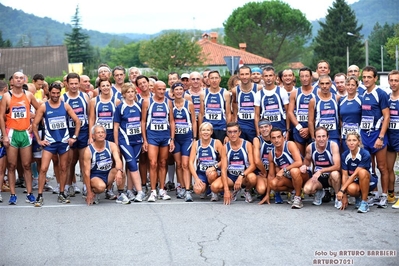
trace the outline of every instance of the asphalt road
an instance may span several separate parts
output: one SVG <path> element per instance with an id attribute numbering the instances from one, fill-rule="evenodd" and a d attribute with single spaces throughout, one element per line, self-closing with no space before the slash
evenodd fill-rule
<path id="1" fill-rule="evenodd" d="M 242 198 L 228 206 L 223 206 L 222 201 L 209 203 L 209 198 L 202 200 L 195 194 L 193 203 L 187 203 L 174 197 L 174 192 L 169 192 L 173 200 L 167 201 L 133 203 L 129 205 L 120 205 L 105 199 L 102 193 L 100 204 L 88 207 L 80 195 L 72 198 L 70 204 L 63 205 L 56 202 L 56 196 L 50 192 L 44 193 L 45 204 L 41 209 L 24 202 L 23 188 L 17 190 L 19 202 L 16 206 L 8 206 L 8 193 L 2 193 L 4 200 L 0 205 L 0 265 L 119 265 L 123 264 L 144 265 L 393 265 L 399 265 L 399 211 L 391 208 L 383 209 L 371 207 L 370 212 L 365 214 L 357 213 L 353 205 L 343 212 L 333 208 L 333 202 L 314 207 L 310 198 L 305 199 L 303 209 L 299 210 L 290 209 L 290 205 L 286 204 L 257 205 L 257 201 L 248 205 Z"/>

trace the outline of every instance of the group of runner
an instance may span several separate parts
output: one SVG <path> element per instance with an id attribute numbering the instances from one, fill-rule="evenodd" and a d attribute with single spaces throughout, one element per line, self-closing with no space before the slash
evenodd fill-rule
<path id="1" fill-rule="evenodd" d="M 399 148 L 398 127 L 399 71 L 391 71 L 388 76 L 390 91 L 384 91 L 376 85 L 378 78 L 376 68 L 367 65 L 362 71 L 355 65 L 348 67 L 348 73 L 338 73 L 331 79 L 329 62 L 320 61 L 315 72 L 306 67 L 299 69 L 300 87 L 296 88 L 294 70 L 286 69 L 277 74 L 272 67 L 259 68 L 241 67 L 228 89 L 220 88 L 221 76 L 217 70 L 179 74 L 172 71 L 168 76 L 168 85 L 154 77 L 142 76 L 137 68 L 128 69 L 129 82 L 125 83 L 126 69 L 118 66 L 113 69 L 104 64 L 99 66 L 95 89 L 90 89 L 90 78 L 73 73 L 66 74 L 64 84 L 55 82 L 49 85 L 48 96 L 40 84 L 29 90 L 22 89 L 25 82 L 23 73 L 17 72 L 12 76 L 12 90 L 3 94 L 0 107 L 0 124 L 6 153 L 10 196 L 9 204 L 17 204 L 15 171 L 20 157 L 27 190 L 26 202 L 38 207 L 43 205 L 47 170 L 52 159 L 56 170 L 59 203 L 68 203 L 76 191 L 74 187 L 75 167 L 78 161 L 82 171 L 84 184 L 83 193 L 89 205 L 99 203 L 100 194 L 105 192 L 105 198 L 124 204 L 144 201 L 169 200 L 168 190 L 176 189 L 176 197 L 189 202 L 193 201 L 192 192 L 216 202 L 221 196 L 225 205 L 237 200 L 242 191 L 245 202 L 252 203 L 256 194 L 260 200 L 259 204 L 268 203 L 273 196 L 276 203 L 282 203 L 281 192 L 288 192 L 287 202 L 295 209 L 302 209 L 304 193 L 314 196 L 313 205 L 319 205 L 331 199 L 331 191 L 335 192 L 335 208 L 346 209 L 349 197 L 356 198 L 354 203 L 359 212 L 367 212 L 370 206 L 375 204 L 382 208 L 396 202 L 392 207 L 399 208 L 394 192 L 395 178 L 393 170 Z M 32 194 L 32 132 L 38 147 L 42 147 L 39 158 L 38 197 Z M 382 193 L 378 193 L 376 169 L 379 169 Z M 118 193 L 114 195 L 114 184 Z"/>

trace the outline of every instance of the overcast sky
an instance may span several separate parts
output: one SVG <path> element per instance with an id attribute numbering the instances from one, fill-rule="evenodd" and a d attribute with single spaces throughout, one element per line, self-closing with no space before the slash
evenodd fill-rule
<path id="1" fill-rule="evenodd" d="M 211 0 L 190 1 L 186 0 L 172 0 L 168 1 L 158 0 L 145 0 L 141 1 L 135 0 L 102 1 L 60 0 L 1 0 L 1 4 L 16 9 L 41 17 L 48 17 L 57 21 L 65 23 L 71 23 L 71 19 L 75 12 L 77 5 L 79 4 L 80 15 L 81 19 L 81 26 L 86 29 L 95 30 L 105 33 L 142 33 L 153 34 L 168 29 L 191 29 L 206 30 L 223 27 L 223 22 L 230 16 L 234 9 L 243 6 L 245 3 L 257 1 L 239 0 L 229 0 L 225 1 Z M 312 21 L 324 17 L 327 13 L 328 7 L 332 6 L 333 0 L 282 0 L 294 8 L 301 10 L 306 16 L 308 20 Z M 347 0 L 348 5 L 360 0 Z"/>

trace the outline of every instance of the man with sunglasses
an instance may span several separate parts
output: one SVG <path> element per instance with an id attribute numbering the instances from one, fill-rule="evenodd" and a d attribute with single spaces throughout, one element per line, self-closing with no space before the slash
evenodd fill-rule
<path id="1" fill-rule="evenodd" d="M 196 116 L 196 120 L 198 124 L 198 116 L 200 112 L 200 95 L 203 90 L 202 86 L 201 85 L 201 75 L 200 73 L 195 71 L 190 73 L 190 82 L 191 86 L 190 87 L 186 92 L 191 98 L 191 99 L 193 103 Z M 197 136 L 199 136 L 197 131 Z"/>

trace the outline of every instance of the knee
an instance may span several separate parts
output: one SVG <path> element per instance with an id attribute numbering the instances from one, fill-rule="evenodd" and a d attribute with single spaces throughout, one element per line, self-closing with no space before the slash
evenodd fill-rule
<path id="1" fill-rule="evenodd" d="M 349 194 L 351 196 L 358 196 L 359 194 L 360 189 L 358 184 L 354 183 L 352 183 L 347 187 L 346 191 L 348 195 Z"/>
<path id="2" fill-rule="evenodd" d="M 182 165 L 181 165 L 183 170 L 186 170 L 184 171 L 189 170 L 188 165 L 188 163 L 182 163 Z"/>
<path id="3" fill-rule="evenodd" d="M 311 194 L 313 193 L 313 189 L 311 185 L 308 183 L 306 183 L 303 188 L 304 195 L 305 194 Z"/>
<path id="4" fill-rule="evenodd" d="M 290 168 L 290 173 L 292 178 L 294 179 L 301 178 L 301 174 L 299 168 L 292 168 L 291 170 Z"/>
<path id="5" fill-rule="evenodd" d="M 183 169 L 182 163 L 180 162 L 176 162 L 175 166 L 176 170 L 180 170 Z"/>
<path id="6" fill-rule="evenodd" d="M 332 182 L 336 183 L 341 181 L 341 176 L 339 172 L 337 171 L 333 171 L 332 173 L 331 171 L 330 177 Z"/>
<path id="7" fill-rule="evenodd" d="M 156 169 L 158 166 L 158 162 L 155 160 L 150 160 L 150 168 L 152 169 Z"/>

